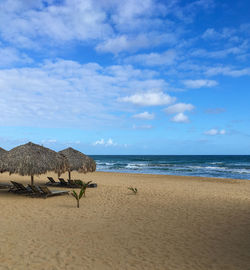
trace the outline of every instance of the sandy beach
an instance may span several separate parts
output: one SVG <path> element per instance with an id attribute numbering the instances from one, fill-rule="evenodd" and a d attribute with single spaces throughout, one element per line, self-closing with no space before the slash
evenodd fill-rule
<path id="1" fill-rule="evenodd" d="M 61 196 L 44 199 L 40 198 L 33 198 L 9 193 L 5 190 L 0 190 L 0 205 L 1 209 L 0 228 L 0 270 L 35 269 L 53 270 L 70 269 L 74 270 L 79 269 L 124 269 L 131 270 L 136 269 L 165 270 L 225 270 L 250 270 L 250 181 L 244 180 L 237 180 L 171 176 L 97 172 L 84 175 L 72 172 L 72 178 L 86 180 L 91 180 L 97 183 L 99 187 L 87 190 L 86 195 L 80 202 L 80 208 L 76 209 L 76 202 L 72 196 Z M 5 173 L 0 175 L 0 183 L 8 183 L 11 179 L 28 185 L 30 178 Z M 35 177 L 35 183 L 40 184 L 47 182 L 46 175 Z M 134 195 L 126 188 L 130 186 L 138 187 L 138 194 Z M 56 178 L 56 174 L 50 173 L 49 176 Z"/>

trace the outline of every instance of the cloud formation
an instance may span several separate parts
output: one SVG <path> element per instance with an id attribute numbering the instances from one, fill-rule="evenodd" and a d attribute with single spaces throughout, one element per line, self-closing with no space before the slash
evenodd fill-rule
<path id="1" fill-rule="evenodd" d="M 141 64 L 147 66 L 167 66 L 175 64 L 176 61 L 178 56 L 177 57 L 177 52 L 173 49 L 160 53 L 156 53 L 142 54 L 138 54 L 134 56 L 131 56 L 125 59 L 125 62 L 128 63 L 136 63 Z"/>
<path id="2" fill-rule="evenodd" d="M 93 143 L 93 146 L 102 145 L 106 147 L 115 146 L 119 145 L 117 143 L 113 141 L 114 140 L 110 138 L 107 140 L 106 141 L 102 138 L 103 139 L 98 140 Z"/>
<path id="3" fill-rule="evenodd" d="M 126 102 L 132 103 L 136 105 L 143 106 L 154 106 L 167 105 L 173 103 L 176 99 L 175 97 L 171 97 L 171 96 L 160 91 L 147 91 L 149 92 L 135 94 L 133 95 L 121 98 L 121 101 Z"/>
<path id="4" fill-rule="evenodd" d="M 141 130 L 146 129 L 151 129 L 154 127 L 151 125 L 133 125 L 133 129 L 143 129 Z"/>
<path id="5" fill-rule="evenodd" d="M 218 83 L 214 80 L 201 79 L 197 80 L 187 80 L 183 81 L 184 85 L 189 88 L 194 88 L 211 87 L 216 86 Z"/>
<path id="6" fill-rule="evenodd" d="M 171 118 L 172 123 L 173 122 L 180 123 L 187 123 L 189 122 L 189 118 L 183 113 L 182 112 L 175 115 L 175 116 Z"/>
<path id="7" fill-rule="evenodd" d="M 171 118 L 172 123 L 173 122 L 180 123 L 188 123 L 189 121 L 189 120 L 188 116 L 183 113 L 186 112 L 191 111 L 195 108 L 194 107 L 192 104 L 178 103 L 173 105 L 172 105 L 167 108 L 164 109 L 164 111 L 168 114 L 176 114 L 175 116 Z"/>
<path id="8" fill-rule="evenodd" d="M 204 132 L 204 134 L 212 136 L 218 135 L 222 135 L 226 134 L 226 130 L 222 129 L 221 130 L 217 129 L 211 129 L 209 130 Z"/>
<path id="9" fill-rule="evenodd" d="M 151 106 L 156 105 L 167 104 L 175 100 L 167 94 L 162 93 L 167 84 L 161 79 L 154 78 L 155 73 L 150 71 L 136 69 L 131 66 L 119 66 L 119 65 L 103 67 L 96 63 L 83 64 L 73 61 L 58 60 L 54 62 L 48 61 L 36 67 L 7 69 L 0 69 L 0 88 L 5 90 L 4 98 L 0 99 L 0 103 L 2 114 L 0 121 L 1 125 L 38 125 L 75 126 L 88 127 L 97 125 L 107 125 L 117 119 L 113 111 L 127 111 L 129 106 L 117 101 L 120 99 L 138 105 L 147 105 Z M 135 88 L 141 91 L 142 94 L 133 95 Z M 123 99 L 124 92 L 130 94 L 127 98 Z M 152 88 L 163 89 L 152 93 Z"/>
<path id="10" fill-rule="evenodd" d="M 186 111 L 192 111 L 194 108 L 195 107 L 191 104 L 182 103 L 179 103 L 172 105 L 165 109 L 164 110 L 166 113 L 171 114 L 180 113 L 184 113 Z"/>
<path id="11" fill-rule="evenodd" d="M 153 113 L 150 113 L 145 111 L 145 112 L 133 115 L 132 117 L 135 118 L 142 119 L 151 120 L 155 118 L 153 117 L 155 117 Z"/>

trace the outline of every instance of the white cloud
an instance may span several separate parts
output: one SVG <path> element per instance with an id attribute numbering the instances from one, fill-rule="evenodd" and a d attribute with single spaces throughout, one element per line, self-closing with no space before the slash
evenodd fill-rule
<path id="1" fill-rule="evenodd" d="M 161 79 L 154 78 L 157 74 L 151 71 L 136 69 L 131 66 L 113 66 L 103 67 L 95 63 L 83 64 L 76 62 L 59 60 L 55 62 L 48 61 L 36 67 L 8 69 L 0 69 L 0 89 L 5 92 L 0 101 L 1 112 L 0 125 L 23 125 L 69 127 L 75 126 L 86 127 L 92 127 L 98 125 L 104 125 L 108 126 L 117 120 L 116 112 L 123 111 L 128 111 L 128 105 L 117 101 L 121 97 L 126 93 L 131 97 L 131 102 L 137 97 L 135 103 L 140 104 L 156 105 L 169 103 L 173 98 L 163 93 L 163 89 L 167 87 L 167 83 Z M 133 96 L 134 89 L 136 89 L 145 94 Z M 151 89 L 161 89 L 153 93 Z M 122 125 L 118 121 L 116 125 Z"/>
<path id="2" fill-rule="evenodd" d="M 105 143 L 104 139 L 99 139 L 101 140 L 97 140 L 97 141 L 92 144 L 94 145 L 104 145 Z"/>
<path id="3" fill-rule="evenodd" d="M 136 125 L 133 125 L 133 129 L 151 129 L 154 127 L 151 125 L 138 125 L 140 126 Z"/>
<path id="4" fill-rule="evenodd" d="M 182 123 L 186 123 L 189 122 L 189 118 L 183 113 L 181 113 L 183 112 L 179 113 L 172 118 L 171 119 L 172 122 Z"/>
<path id="5" fill-rule="evenodd" d="M 167 94 L 162 93 L 164 92 L 158 91 L 147 91 L 149 92 L 135 94 L 130 96 L 125 97 L 120 99 L 121 101 L 133 103 L 133 104 L 143 106 L 156 106 L 169 104 L 174 102 L 177 99 L 174 97 L 172 97 Z"/>
<path id="6" fill-rule="evenodd" d="M 105 146 L 115 146 L 118 144 L 114 142 L 112 142 L 114 141 L 110 138 L 109 138 L 106 143 Z"/>
<path id="7" fill-rule="evenodd" d="M 17 49 L 9 47 L 0 47 L 0 59 L 1 59 L 0 63 L 0 67 L 7 67 L 12 65 L 32 63 L 32 59 L 27 56 L 26 54 L 22 53 L 20 53 Z"/>
<path id="8" fill-rule="evenodd" d="M 211 67 L 213 68 L 208 68 L 205 73 L 209 76 L 220 75 L 222 75 L 234 77 L 238 77 L 248 75 L 250 75 L 250 68 L 235 69 L 230 67 Z"/>
<path id="9" fill-rule="evenodd" d="M 127 34 L 120 35 L 110 38 L 107 39 L 96 46 L 96 50 L 100 52 L 110 52 L 116 54 L 126 51 L 127 52 L 135 52 L 139 50 L 139 49 L 150 48 L 155 47 L 159 45 L 169 43 L 167 44 L 172 44 L 176 42 L 177 38 L 174 33 L 168 33 L 170 34 L 163 33 L 165 34 L 155 32 L 151 32 L 149 33 L 143 33 L 127 35 Z M 157 55 L 155 55 L 155 58 L 157 58 Z M 152 59 L 151 61 L 152 63 L 154 59 Z M 150 63 L 150 60 L 148 60 L 149 62 Z M 150 57 L 153 58 L 153 56 Z"/>
<path id="10" fill-rule="evenodd" d="M 92 42 L 98 51 L 117 53 L 124 51 L 136 51 L 141 48 L 147 48 L 164 44 L 174 44 L 178 39 L 178 33 L 177 28 L 171 20 L 166 18 L 167 13 L 175 13 L 174 8 L 169 9 L 169 7 L 174 5 L 179 8 L 177 3 L 170 3 L 162 4 L 157 1 L 151 0 L 121 1 L 68 0 L 62 1 L 46 1 L 38 0 L 36 1 L 2 0 L 0 4 L 0 34 L 5 41 L 15 44 L 15 46 L 30 48 L 40 48 L 44 46 L 56 45 L 60 46 L 69 41 L 74 41 Z M 164 32 L 158 30 L 164 28 Z"/>
<path id="11" fill-rule="evenodd" d="M 213 136 L 216 135 L 222 135 L 226 134 L 226 130 L 222 129 L 221 130 L 215 129 L 211 129 L 209 130 L 204 132 L 204 134 Z"/>
<path id="12" fill-rule="evenodd" d="M 212 39 L 220 37 L 219 33 L 217 32 L 212 28 L 209 28 L 203 33 L 202 38 L 207 39 Z"/>
<path id="13" fill-rule="evenodd" d="M 58 141 L 55 139 L 49 139 L 48 142 L 51 143 L 56 143 Z"/>
<path id="14" fill-rule="evenodd" d="M 163 53 L 154 53 L 144 54 L 140 54 L 126 58 L 125 62 L 130 63 L 137 63 L 148 66 L 156 66 L 165 65 L 167 66 L 175 64 L 175 63 L 177 59 L 177 53 L 175 50 L 171 49 L 167 51 L 166 51 Z"/>
<path id="15" fill-rule="evenodd" d="M 229 48 L 218 50 L 212 51 L 214 50 L 210 51 L 202 49 L 198 49 L 194 50 L 191 54 L 192 56 L 208 58 L 225 58 L 225 57 L 234 55 L 239 56 L 245 56 L 243 55 L 247 54 L 248 48 L 248 42 L 243 42 L 243 43 L 237 46 L 233 46 Z"/>
<path id="16" fill-rule="evenodd" d="M 44 3 L 45 1 L 38 0 L 36 5 L 34 1 L 10 1 L 6 0 L 1 2 L 0 7 L 0 32 L 2 36 L 6 41 L 11 42 L 24 47 L 34 47 L 38 45 L 40 40 L 44 42 L 49 38 L 55 41 L 60 42 L 74 40 L 78 40 L 82 41 L 90 39 L 99 39 L 114 32 L 108 23 L 105 21 L 107 20 L 106 13 L 100 7 L 90 0 L 67 0 L 60 4 L 53 2 Z"/>
<path id="17" fill-rule="evenodd" d="M 43 145 L 44 144 L 49 143 L 49 144 L 52 143 L 52 144 L 57 142 L 57 140 L 55 139 L 46 139 L 48 140 L 43 140 L 41 141 Z"/>
<path id="18" fill-rule="evenodd" d="M 237 29 L 233 28 L 224 28 L 219 31 L 216 31 L 216 30 L 212 28 L 208 28 L 202 35 L 202 38 L 206 40 L 212 40 L 229 39 L 227 40 L 231 42 L 235 42 L 239 41 L 239 38 L 237 36 L 238 33 Z"/>
<path id="19" fill-rule="evenodd" d="M 112 146 L 116 146 L 119 145 L 112 140 L 114 139 L 109 138 L 106 142 L 103 138 L 99 140 L 98 140 L 92 144 L 95 146 L 100 145 L 102 145 L 106 147 Z"/>
<path id="20" fill-rule="evenodd" d="M 137 118 L 142 119 L 150 120 L 154 119 L 154 115 L 152 112 L 152 114 L 148 112 L 145 111 L 145 112 L 134 115 L 133 114 L 133 118 Z"/>
<path id="21" fill-rule="evenodd" d="M 194 107 L 192 104 L 178 103 L 173 105 L 172 105 L 165 109 L 164 110 L 166 113 L 171 114 L 180 113 L 184 113 L 186 111 L 191 111 L 195 108 Z"/>
<path id="22" fill-rule="evenodd" d="M 217 85 L 218 84 L 217 82 L 213 80 L 200 79 L 198 80 L 187 80 L 183 81 L 184 85 L 189 88 L 195 88 L 208 87 L 212 87 Z"/>
<path id="23" fill-rule="evenodd" d="M 157 23 L 160 24 L 160 20 L 155 19 L 162 15 L 166 14 L 166 9 L 165 5 L 161 4 L 157 1 L 151 0 L 138 0 L 134 1 L 128 0 L 130 1 L 111 1 L 112 3 L 113 10 L 115 10 L 112 15 L 111 19 L 113 24 L 114 24 L 116 29 L 123 32 L 133 31 L 143 29 L 151 29 L 153 25 Z M 106 7 L 107 5 L 107 1 L 104 1 Z"/>

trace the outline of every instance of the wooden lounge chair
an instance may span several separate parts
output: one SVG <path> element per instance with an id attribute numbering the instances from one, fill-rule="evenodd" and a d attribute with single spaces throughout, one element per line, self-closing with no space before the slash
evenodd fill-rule
<path id="1" fill-rule="evenodd" d="M 72 185 L 75 185 L 76 188 L 81 188 L 83 184 L 86 184 L 87 186 L 87 188 L 92 188 L 97 187 L 97 184 L 96 183 L 92 183 L 92 181 L 88 181 L 87 183 L 82 181 L 83 180 L 70 180 L 73 182 Z"/>
<path id="2" fill-rule="evenodd" d="M 36 196 L 45 198 L 53 196 L 61 195 L 65 195 L 70 193 L 67 191 L 51 191 L 48 187 L 44 186 L 41 186 L 29 185 L 31 189 L 32 189 Z"/>
<path id="3" fill-rule="evenodd" d="M 87 186 L 90 188 L 96 188 L 97 187 L 97 183 L 91 183 Z"/>
<path id="4" fill-rule="evenodd" d="M 67 186 L 69 183 L 64 180 L 64 178 L 58 178 L 60 182 L 61 186 Z"/>
<path id="5" fill-rule="evenodd" d="M 30 185 L 28 185 L 33 192 L 33 196 L 36 197 L 41 197 L 43 193 L 42 192 L 38 186 L 32 185 L 28 184 Z"/>
<path id="6" fill-rule="evenodd" d="M 59 186 L 60 184 L 60 182 L 56 182 L 53 178 L 54 177 L 47 177 L 49 180 L 50 181 L 46 183 L 46 185 L 51 186 Z"/>
<path id="7" fill-rule="evenodd" d="M 12 185 L 10 184 L 2 184 L 1 182 L 0 187 L 0 189 L 8 189 L 12 188 Z"/>
<path id="8" fill-rule="evenodd" d="M 83 183 L 85 183 L 80 180 L 70 180 L 69 178 L 68 182 L 68 186 L 66 187 L 73 188 L 81 188 Z"/>
<path id="9" fill-rule="evenodd" d="M 28 186 L 29 187 L 25 187 L 23 184 L 13 181 L 10 182 L 13 184 L 13 188 L 12 186 L 9 191 L 12 192 L 20 194 L 31 195 L 33 193 L 32 189 Z"/>
<path id="10" fill-rule="evenodd" d="M 49 190 L 48 187 L 44 186 L 39 186 L 39 187 L 43 193 L 43 196 L 47 197 L 45 198 L 52 196 L 61 195 L 65 195 L 67 194 L 68 196 L 69 192 L 67 191 L 57 191 L 59 190 L 53 191 Z"/>
<path id="11" fill-rule="evenodd" d="M 93 188 L 97 187 L 97 184 L 96 183 L 92 183 L 92 181 L 84 182 L 80 180 L 74 180 L 76 184 L 80 186 L 81 188 L 82 184 L 86 184 L 87 186 L 87 188 Z"/>

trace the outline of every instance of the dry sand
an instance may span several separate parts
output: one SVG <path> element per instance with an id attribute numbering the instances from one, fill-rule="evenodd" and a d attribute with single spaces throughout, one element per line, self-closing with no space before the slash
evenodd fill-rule
<path id="1" fill-rule="evenodd" d="M 92 174 L 82 175 L 73 172 L 72 177 L 87 180 L 92 180 L 98 183 L 98 188 L 88 189 L 86 195 L 81 201 L 79 210 L 72 196 L 61 196 L 44 199 L 12 194 L 0 189 L 0 270 L 5 269 L 33 269 L 55 270 L 68 269 L 76 270 L 89 269 L 115 269 L 186 270 L 216 270 L 239 270 L 250 269 L 250 181 L 200 178 L 190 177 L 166 176 L 110 173 L 97 172 Z M 25 183 L 29 183 L 29 178 L 15 175 L 1 174 L 0 183 L 16 180 Z M 45 175 L 35 178 L 36 183 L 41 184 L 47 182 Z M 134 195 L 126 188 L 131 185 L 138 188 L 138 194 Z M 56 178 L 56 174 L 49 175 Z"/>

